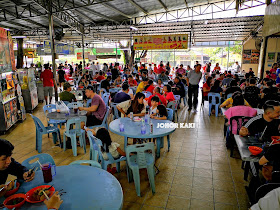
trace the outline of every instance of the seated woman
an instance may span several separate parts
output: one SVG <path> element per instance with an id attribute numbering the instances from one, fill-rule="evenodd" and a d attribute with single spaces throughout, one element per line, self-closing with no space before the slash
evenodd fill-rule
<path id="1" fill-rule="evenodd" d="M 164 86 L 161 79 L 158 79 L 157 82 L 157 87 L 161 88 L 161 90 Z"/>
<path id="2" fill-rule="evenodd" d="M 220 93 L 221 97 L 222 96 L 222 92 L 223 92 L 222 88 L 220 87 L 221 81 L 219 80 L 215 80 L 214 85 L 211 87 L 210 92 L 216 93 Z"/>
<path id="3" fill-rule="evenodd" d="M 165 97 L 168 102 L 173 101 L 175 100 L 174 95 L 172 91 L 172 89 L 170 85 L 164 85 L 163 90 L 163 96 Z"/>
<path id="4" fill-rule="evenodd" d="M 116 106 L 117 108 L 121 113 L 121 117 L 130 117 L 130 114 L 132 111 L 133 115 L 134 116 L 138 116 L 140 117 L 145 115 L 147 103 L 144 99 L 145 97 L 144 93 L 138 92 L 135 96 L 133 100 L 128 100 L 121 103 Z"/>
<path id="5" fill-rule="evenodd" d="M 118 86 L 122 84 L 121 76 L 119 75 L 118 75 L 113 84 L 114 86 Z"/>
<path id="6" fill-rule="evenodd" d="M 242 92 L 240 88 L 240 87 L 237 86 L 237 81 L 236 80 L 232 80 L 230 83 L 230 87 L 227 88 L 225 92 L 225 98 L 226 96 L 226 99 L 228 94 L 233 93 L 237 91 L 239 91 L 241 94 Z"/>
<path id="7" fill-rule="evenodd" d="M 243 95 L 239 92 L 235 92 L 232 97 L 233 100 L 232 107 L 228 109 L 225 113 L 225 115 L 228 120 L 228 125 L 230 125 L 230 118 L 236 116 L 252 117 L 256 116 L 257 112 L 257 110 L 250 107 L 244 105 L 244 99 Z M 231 126 L 233 135 L 234 134 L 238 134 L 237 131 L 237 124 L 234 120 L 232 125 Z M 230 127 L 228 127 L 227 134 L 227 143 L 228 143 L 230 131 Z"/>
<path id="8" fill-rule="evenodd" d="M 158 105 L 157 108 L 156 113 L 155 113 L 150 116 L 152 119 L 161 120 L 166 120 L 168 116 L 166 108 L 164 105 Z"/>
<path id="9" fill-rule="evenodd" d="M 154 88 L 153 82 L 154 81 L 150 80 L 149 79 L 148 84 L 144 89 L 144 90 L 149 92 L 153 94 L 153 91 L 155 87 Z"/>
<path id="10" fill-rule="evenodd" d="M 204 100 L 208 101 L 208 93 L 209 93 L 211 89 L 212 78 L 213 77 L 209 76 L 206 81 L 203 85 L 203 94 Z"/>
<path id="11" fill-rule="evenodd" d="M 233 93 L 232 97 L 229 98 L 223 102 L 220 106 L 220 108 L 228 108 L 232 107 L 233 103 L 233 99 L 234 95 L 238 94 L 242 94 L 238 91 L 234 93 Z M 244 99 L 244 105 L 247 106 L 251 107 L 248 102 Z"/>

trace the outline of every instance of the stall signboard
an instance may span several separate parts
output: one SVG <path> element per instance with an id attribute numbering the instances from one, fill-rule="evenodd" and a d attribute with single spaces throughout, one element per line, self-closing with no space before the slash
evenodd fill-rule
<path id="1" fill-rule="evenodd" d="M 187 49 L 188 47 L 188 35 L 186 34 L 177 34 L 173 35 L 163 35 L 143 36 L 135 36 L 133 37 L 134 43 L 133 45 L 135 50 L 140 50 L 159 49 Z"/>
<path id="2" fill-rule="evenodd" d="M 77 60 L 82 60 L 83 59 L 82 52 L 77 52 Z M 85 55 L 85 59 L 88 59 L 90 54 L 90 52 L 86 52 L 84 53 Z"/>
<path id="3" fill-rule="evenodd" d="M 68 55 L 69 53 L 69 48 L 68 44 L 61 43 L 57 43 L 56 45 L 55 43 L 55 49 L 57 54 L 64 54 Z"/>
<path id="4" fill-rule="evenodd" d="M 250 64 L 251 62 L 251 52 L 252 54 L 251 50 L 243 50 L 243 64 Z"/>
<path id="5" fill-rule="evenodd" d="M 44 50 L 45 54 L 51 54 L 51 42 L 49 41 L 44 41 Z"/>

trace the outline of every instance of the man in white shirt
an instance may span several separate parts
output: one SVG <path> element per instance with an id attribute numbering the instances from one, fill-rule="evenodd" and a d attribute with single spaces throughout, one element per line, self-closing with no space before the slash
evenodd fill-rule
<path id="1" fill-rule="evenodd" d="M 91 76 L 94 76 L 96 72 L 98 72 L 97 68 L 95 64 L 95 63 L 94 61 L 90 67 L 90 72 Z"/>
<path id="2" fill-rule="evenodd" d="M 239 64 L 238 63 L 237 61 L 236 63 L 236 67 L 235 65 L 236 69 L 236 73 L 239 73 L 240 72 L 240 68 L 241 68 Z"/>
<path id="3" fill-rule="evenodd" d="M 97 72 L 99 72 L 101 70 L 100 67 L 99 62 L 97 62 L 96 65 Z"/>

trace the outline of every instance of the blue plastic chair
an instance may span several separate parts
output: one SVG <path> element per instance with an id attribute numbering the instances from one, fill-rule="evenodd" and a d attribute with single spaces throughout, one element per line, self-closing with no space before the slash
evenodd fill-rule
<path id="1" fill-rule="evenodd" d="M 108 106 L 109 99 L 110 95 L 110 93 L 104 93 L 102 96 L 102 98 L 106 106 Z"/>
<path id="2" fill-rule="evenodd" d="M 232 97 L 232 94 L 234 93 L 230 93 L 227 95 L 227 99 Z"/>
<path id="3" fill-rule="evenodd" d="M 38 167 L 40 170 L 40 166 L 39 163 L 36 161 L 34 160 L 37 159 L 40 163 L 40 164 L 51 163 L 52 165 L 56 165 L 55 164 L 54 160 L 51 155 L 44 153 L 36 155 L 35 155 L 27 159 L 22 162 L 22 165 L 26 167 L 28 170 L 33 168 L 35 166 L 36 169 Z"/>
<path id="4" fill-rule="evenodd" d="M 63 124 L 67 122 L 64 120 L 58 120 L 48 119 L 47 116 L 47 112 L 50 113 L 54 111 L 52 110 L 56 110 L 56 105 L 54 104 L 47 104 L 49 105 L 44 105 L 43 108 L 44 113 L 47 119 L 48 125 L 48 126 L 52 124 L 53 125 L 57 127 L 58 123 L 60 125 L 60 129 L 62 125 Z M 49 133 L 48 136 L 49 138 Z"/>
<path id="5" fill-rule="evenodd" d="M 185 107 L 187 104 L 188 90 L 188 86 L 186 85 L 184 85 L 185 91 L 185 97 L 183 98 L 184 102 Z"/>
<path id="6" fill-rule="evenodd" d="M 67 106 L 69 109 L 73 109 L 76 105 L 78 107 L 83 107 L 83 104 L 80 102 L 74 102 L 67 104 Z"/>
<path id="7" fill-rule="evenodd" d="M 92 160 L 78 160 L 73 162 L 72 162 L 68 165 L 75 165 L 88 164 L 93 167 L 96 167 L 102 169 L 101 165 L 96 161 Z"/>
<path id="8" fill-rule="evenodd" d="M 53 137 L 53 141 L 55 145 L 58 137 L 59 141 L 60 145 L 61 145 L 60 131 L 58 127 L 54 126 L 49 126 L 45 127 L 39 118 L 36 117 L 31 114 L 30 115 L 35 123 L 36 129 L 36 151 L 37 149 L 39 153 L 41 153 L 42 147 L 42 136 L 43 134 L 47 134 L 52 133 Z"/>
<path id="9" fill-rule="evenodd" d="M 218 116 L 219 110 L 219 106 L 221 103 L 221 97 L 219 93 L 214 93 L 210 92 L 211 93 L 208 93 L 209 109 L 209 115 L 210 117 L 211 113 L 212 106 L 215 106 L 215 114 L 217 118 Z"/>
<path id="10" fill-rule="evenodd" d="M 107 170 L 107 166 L 110 164 L 112 164 L 116 163 L 117 172 L 119 173 L 120 171 L 120 163 L 121 161 L 125 161 L 128 159 L 125 157 L 121 157 L 118 159 L 114 159 L 110 153 L 107 153 L 108 159 L 109 160 L 105 160 L 103 157 L 101 149 L 102 144 L 101 140 L 98 139 L 94 136 L 93 135 L 91 131 L 89 131 L 87 132 L 90 143 L 90 159 L 95 161 L 99 161 L 100 159 L 102 169 Z"/>
<path id="11" fill-rule="evenodd" d="M 110 104 L 113 111 L 113 120 L 120 118 L 119 117 L 119 112 L 116 106 L 119 104 L 117 103 L 112 103 Z"/>
<path id="12" fill-rule="evenodd" d="M 91 105 L 92 99 L 88 99 L 87 102 L 87 107 L 90 107 Z"/>
<path id="13" fill-rule="evenodd" d="M 173 111 L 173 118 L 175 121 L 176 113 L 177 115 L 177 123 L 178 121 L 178 113 L 177 112 L 178 104 L 176 100 L 175 101 L 171 101 L 167 104 L 167 108 L 171 108 Z"/>
<path id="14" fill-rule="evenodd" d="M 127 163 L 130 169 L 128 175 L 130 182 L 132 179 L 132 174 L 134 180 L 137 196 L 141 196 L 140 182 L 140 178 L 139 169 L 146 168 L 147 170 L 149 180 L 153 195 L 155 192 L 155 179 L 154 181 L 155 173 L 154 167 L 155 159 L 155 155 L 154 144 L 152 143 L 146 143 L 144 144 L 140 144 L 128 146 L 126 148 Z M 133 153 L 135 155 L 130 155 Z M 152 151 L 152 153 L 149 152 Z"/>
<path id="15" fill-rule="evenodd" d="M 66 106 L 71 102 L 68 101 L 63 101 Z"/>
<path id="16" fill-rule="evenodd" d="M 63 135 L 63 144 L 64 152 L 66 149 L 66 136 L 70 138 L 71 140 L 72 149 L 74 157 L 75 156 L 77 156 L 77 135 L 79 138 L 80 142 L 80 146 L 83 147 L 84 151 L 85 154 L 86 152 L 86 144 L 85 135 L 85 131 L 81 129 L 81 123 L 82 121 L 80 117 L 76 118 L 72 118 L 67 121 L 66 126 L 66 130 Z"/>
<path id="17" fill-rule="evenodd" d="M 104 118 L 102 122 L 102 124 L 88 127 L 91 128 L 91 129 L 97 127 L 105 127 L 108 131 L 108 116 L 110 112 L 110 108 L 108 105 L 107 108 Z"/>
<path id="18" fill-rule="evenodd" d="M 152 94 L 151 92 L 147 91 L 142 91 L 143 94 L 145 94 L 145 98 L 149 98 Z"/>

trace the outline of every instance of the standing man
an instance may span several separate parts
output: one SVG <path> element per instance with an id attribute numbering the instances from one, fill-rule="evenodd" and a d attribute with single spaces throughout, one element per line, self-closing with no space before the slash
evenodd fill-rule
<path id="1" fill-rule="evenodd" d="M 113 81 L 117 78 L 119 74 L 119 69 L 118 71 L 119 65 L 119 63 L 115 63 L 114 67 L 111 71 L 112 75 L 112 79 Z"/>
<path id="2" fill-rule="evenodd" d="M 53 87 L 56 86 L 56 82 L 55 81 L 54 76 L 48 64 L 46 64 L 44 65 L 45 69 L 41 74 L 40 79 L 43 83 L 44 93 L 45 100 L 46 102 L 46 106 L 48 103 L 48 95 L 50 98 L 49 104 L 51 104 L 53 93 Z"/>
<path id="3" fill-rule="evenodd" d="M 241 68 L 238 62 L 236 62 L 236 73 L 239 73 Z"/>
<path id="4" fill-rule="evenodd" d="M 197 64 L 194 71 L 190 71 L 187 76 L 188 94 L 188 103 L 189 107 L 188 111 L 192 111 L 191 110 L 193 106 L 194 110 L 195 112 L 197 107 L 198 101 L 198 93 L 199 83 L 202 76 L 201 68 L 201 64 Z M 193 100 L 192 98 L 193 95 Z"/>

